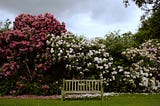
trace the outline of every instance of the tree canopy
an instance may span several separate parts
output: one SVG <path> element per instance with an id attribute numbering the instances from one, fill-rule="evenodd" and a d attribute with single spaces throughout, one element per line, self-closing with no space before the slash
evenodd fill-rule
<path id="1" fill-rule="evenodd" d="M 126 7 L 129 6 L 130 2 L 133 1 L 138 7 L 142 9 L 145 13 L 142 17 L 142 19 L 146 17 L 149 13 L 156 12 L 159 8 L 160 10 L 160 0 L 123 0 L 123 4 L 124 3 Z"/>
<path id="2" fill-rule="evenodd" d="M 160 6 L 160 1 L 158 0 L 123 0 L 123 2 L 124 2 L 126 6 L 128 6 L 130 1 L 136 2 L 134 3 L 140 8 L 144 10 L 151 10 L 155 11 L 153 10 L 158 10 Z"/>
<path id="3" fill-rule="evenodd" d="M 160 13 L 160 9 L 158 10 L 151 15 L 151 16 L 146 19 L 142 21 L 141 20 L 141 25 L 138 30 L 138 32 L 134 35 L 137 43 L 141 43 L 147 40 L 152 39 L 160 39 L 160 17 L 159 19 Z"/>

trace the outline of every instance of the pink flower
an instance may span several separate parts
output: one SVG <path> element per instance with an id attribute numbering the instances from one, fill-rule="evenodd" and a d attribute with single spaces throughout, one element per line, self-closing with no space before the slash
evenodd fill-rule
<path id="1" fill-rule="evenodd" d="M 41 89 L 42 88 L 44 90 L 48 90 L 50 88 L 49 85 L 42 85 Z"/>
<path id="2" fill-rule="evenodd" d="M 25 76 L 21 76 L 19 77 L 23 80 L 27 80 Z"/>
<path id="3" fill-rule="evenodd" d="M 28 50 L 28 48 L 23 48 L 25 49 L 20 48 L 19 51 L 24 52 Z"/>
<path id="4" fill-rule="evenodd" d="M 10 48 L 13 48 L 17 45 L 15 43 L 11 43 L 10 46 Z"/>
<path id="5" fill-rule="evenodd" d="M 17 69 L 21 68 L 20 67 L 20 65 L 16 65 Z"/>
<path id="6" fill-rule="evenodd" d="M 33 50 L 33 48 L 31 47 L 29 49 L 31 53 Z"/>
<path id="7" fill-rule="evenodd" d="M 21 41 L 22 44 L 25 45 L 29 46 L 31 44 L 27 41 Z"/>
<path id="8" fill-rule="evenodd" d="M 8 47 L 6 50 L 6 55 L 10 54 L 11 52 L 11 51 Z"/>
<path id="9" fill-rule="evenodd" d="M 44 71 L 47 71 L 47 67 L 44 67 Z"/>
<path id="10" fill-rule="evenodd" d="M 2 68 L 4 69 L 8 67 L 9 65 L 9 63 L 4 63 L 3 67 Z"/>
<path id="11" fill-rule="evenodd" d="M 16 65 L 18 63 L 14 62 L 13 61 L 13 65 Z"/>
<path id="12" fill-rule="evenodd" d="M 11 72 L 10 71 L 6 71 L 5 74 L 5 76 L 10 76 L 11 74 Z"/>
<path id="13" fill-rule="evenodd" d="M 41 47 L 45 44 L 42 42 L 37 42 L 39 43 L 35 46 L 37 47 Z"/>
<path id="14" fill-rule="evenodd" d="M 38 67 L 38 68 L 42 68 L 43 64 L 39 64 Z"/>
<path id="15" fill-rule="evenodd" d="M 14 70 L 14 65 L 11 65 L 10 68 L 12 70 Z"/>
<path id="16" fill-rule="evenodd" d="M 12 95 L 14 95 L 16 92 L 16 90 L 11 90 L 9 93 Z"/>

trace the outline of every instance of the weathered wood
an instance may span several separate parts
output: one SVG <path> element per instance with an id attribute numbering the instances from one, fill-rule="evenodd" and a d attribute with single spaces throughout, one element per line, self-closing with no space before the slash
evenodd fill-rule
<path id="1" fill-rule="evenodd" d="M 66 94 L 100 94 L 101 96 L 102 101 L 103 99 L 103 85 L 102 80 L 67 80 L 63 79 L 63 84 L 61 93 L 62 95 L 62 100 L 64 100 Z"/>

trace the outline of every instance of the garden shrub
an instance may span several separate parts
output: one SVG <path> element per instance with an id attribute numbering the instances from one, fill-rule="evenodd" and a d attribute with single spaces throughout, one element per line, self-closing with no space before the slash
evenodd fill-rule
<path id="1" fill-rule="evenodd" d="M 113 63 L 113 59 L 105 49 L 105 45 L 101 44 L 97 44 L 99 43 L 96 41 L 92 41 L 81 38 L 82 39 L 75 37 L 60 36 L 56 36 L 53 34 L 49 34 L 48 37 L 47 43 L 51 48 L 51 55 L 52 53 L 54 63 L 57 64 L 57 62 L 62 63 L 64 64 L 62 69 L 64 70 L 62 74 L 66 74 L 63 76 L 65 76 L 71 79 L 71 78 L 84 79 L 89 79 L 91 78 L 96 79 L 100 79 L 102 73 L 104 73 L 109 72 L 106 70 L 110 68 Z"/>
<path id="2" fill-rule="evenodd" d="M 10 90 L 12 94 L 22 94 L 26 93 L 30 94 L 39 94 L 38 89 L 40 89 L 41 88 L 36 88 L 35 83 L 36 83 L 41 86 L 41 84 L 45 83 L 50 84 L 48 83 L 53 83 L 53 81 L 47 79 L 50 74 L 46 74 L 52 67 L 52 60 L 51 55 L 49 51 L 50 51 L 46 44 L 46 38 L 47 34 L 51 33 L 57 35 L 61 35 L 61 33 L 65 33 L 66 31 L 64 23 L 61 24 L 60 22 L 56 20 L 52 14 L 46 13 L 45 15 L 31 16 L 33 15 L 25 14 L 20 14 L 20 15 L 16 17 L 13 25 L 13 29 L 5 31 L 0 32 L 0 57 L 3 61 L 0 61 L 0 65 L 1 69 L 0 68 L 1 79 L 3 79 L 0 83 L 4 84 L 7 87 L 5 88 L 10 87 L 4 94 L 10 94 Z M 19 87 L 23 85 L 23 90 Z M 1 87 L 0 92 L 4 91 Z M 29 89 L 28 90 L 27 92 L 25 88 Z M 20 80 L 22 82 L 19 84 Z"/>
<path id="3" fill-rule="evenodd" d="M 132 64 L 128 67 L 128 71 L 125 71 L 127 77 L 128 74 L 128 78 L 136 88 L 139 88 L 138 91 L 143 92 L 153 92 L 159 89 L 159 87 L 158 89 L 160 81 L 159 79 L 160 75 L 159 66 L 160 52 L 159 48 L 160 42 L 156 39 L 152 39 L 154 40 L 149 40 L 144 43 L 137 48 L 132 48 L 125 50 L 127 51 L 122 52 L 122 56 L 123 54 Z"/>

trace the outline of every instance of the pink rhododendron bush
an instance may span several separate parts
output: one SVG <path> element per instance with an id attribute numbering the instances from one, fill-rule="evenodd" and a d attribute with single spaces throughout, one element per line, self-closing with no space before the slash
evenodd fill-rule
<path id="1" fill-rule="evenodd" d="M 50 48 L 47 47 L 46 42 L 46 36 L 51 33 L 57 35 L 61 35 L 61 34 L 66 32 L 65 26 L 63 22 L 62 25 L 60 22 L 55 19 L 53 15 L 46 13 L 45 15 L 31 16 L 33 15 L 26 14 L 22 14 L 16 17 L 13 25 L 13 29 L 6 31 L 0 33 L 0 59 L 1 57 L 0 65 L 1 69 L 0 74 L 1 83 L 0 84 L 0 94 L 28 94 L 32 93 L 41 94 L 41 90 L 47 92 L 49 92 L 49 88 L 50 88 L 48 84 L 54 85 L 52 80 L 55 80 L 53 76 L 51 76 L 52 66 L 52 57 L 50 52 Z M 43 86 L 45 85 L 49 87 Z"/>

